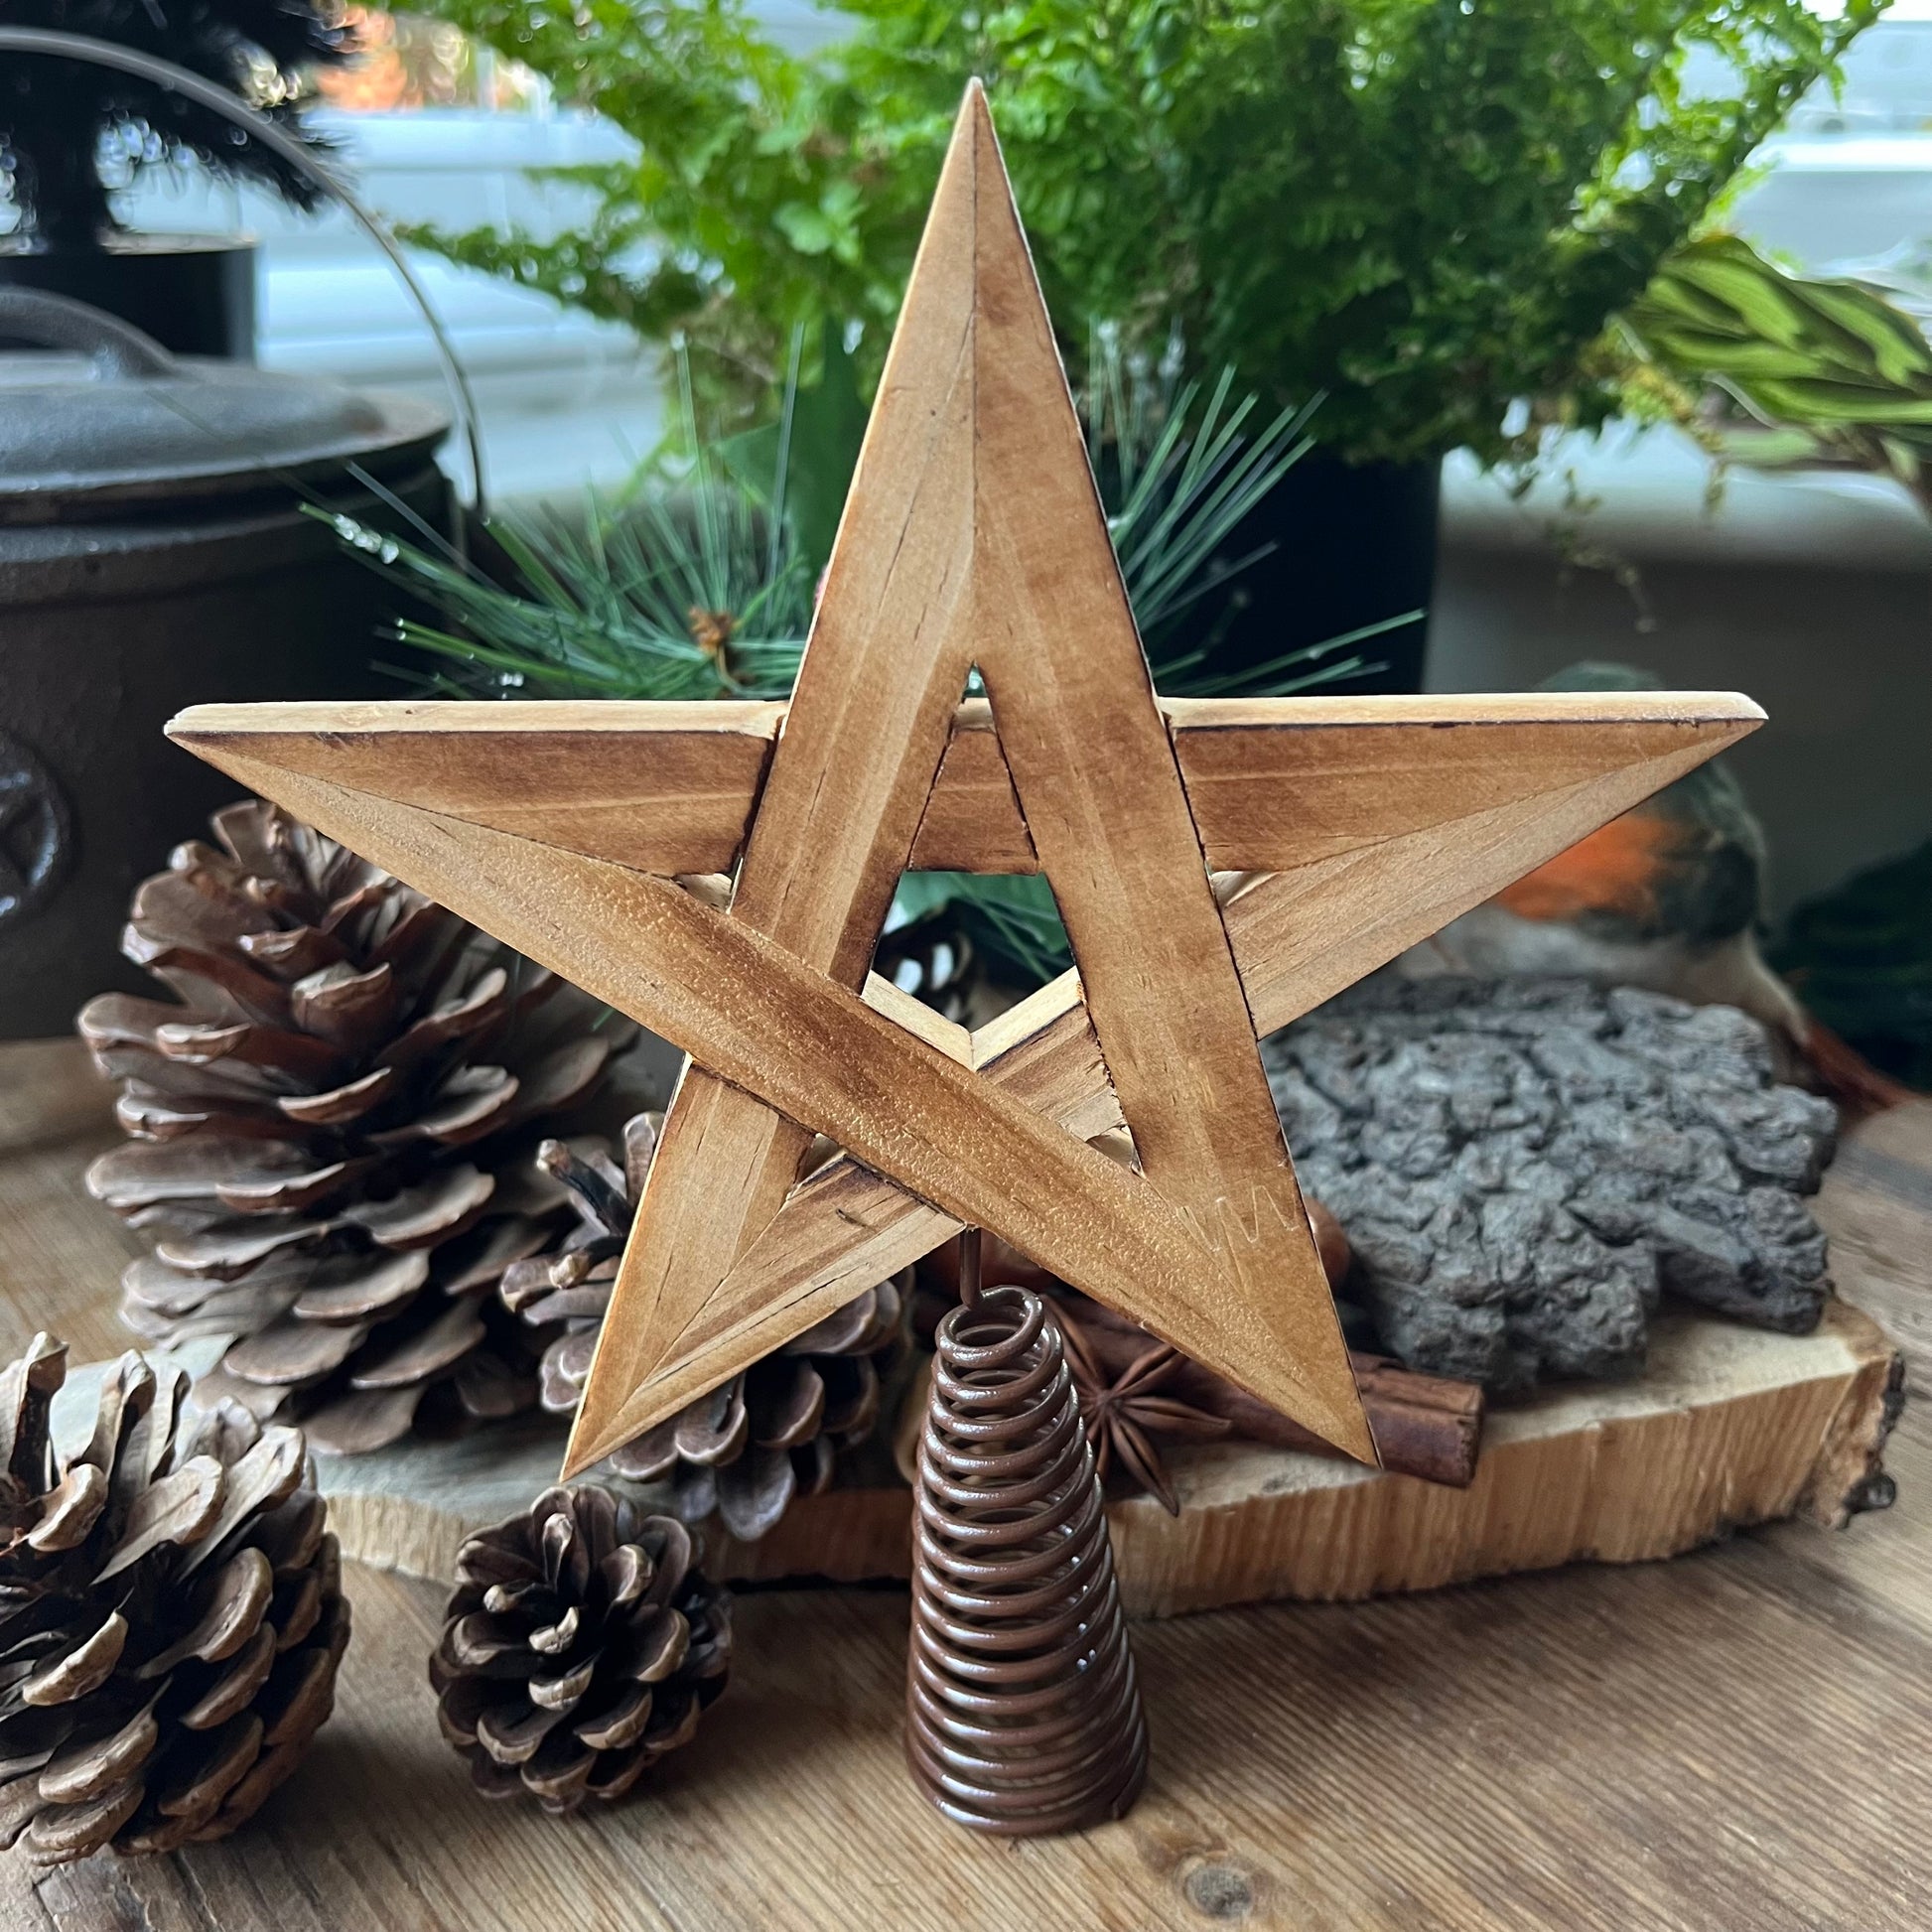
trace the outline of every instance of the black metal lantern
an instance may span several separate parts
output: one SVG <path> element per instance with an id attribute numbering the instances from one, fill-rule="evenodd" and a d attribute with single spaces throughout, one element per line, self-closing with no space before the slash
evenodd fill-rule
<path id="1" fill-rule="evenodd" d="M 37 292 L 0 289 L 0 335 L 47 348 L 0 355 L 0 1037 L 63 1033 L 80 1002 L 96 990 L 144 985 L 117 950 L 130 891 L 236 789 L 164 740 L 164 722 L 188 702 L 395 694 L 373 666 L 385 593 L 302 504 L 319 500 L 380 523 L 383 491 L 437 524 L 447 524 L 448 488 L 433 460 L 449 421 L 439 408 L 224 360 L 175 357 L 137 331 L 91 308 Z"/>

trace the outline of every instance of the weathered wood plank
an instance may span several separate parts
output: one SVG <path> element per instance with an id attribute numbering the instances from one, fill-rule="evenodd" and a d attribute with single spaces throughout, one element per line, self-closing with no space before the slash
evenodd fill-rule
<path id="1" fill-rule="evenodd" d="M 480 702 L 401 700 L 196 706 L 181 715 L 176 730 L 351 789 L 398 797 L 428 810 L 666 876 L 732 871 L 747 833 L 786 707 L 780 703 L 727 701 L 674 703 L 575 700 Z"/>
<path id="2" fill-rule="evenodd" d="M 1932 1869 L 1921 1796 L 1932 1775 L 1932 1651 L 1846 1586 L 1741 1541 L 1711 1558 L 1672 1565 L 1574 1571 L 1517 1584 L 1356 1605 L 1278 1607 L 1139 1627 L 1134 1636 L 1154 1746 L 1148 1791 L 1129 1819 L 1078 1838 L 985 1845 L 946 1825 L 910 1791 L 901 1754 L 905 1599 L 899 1592 L 787 1592 L 739 1600 L 733 1683 L 694 1738 L 621 1806 L 588 1808 L 564 1825 L 530 1808 L 483 1804 L 437 1733 L 425 1671 L 441 1590 L 354 1567 L 345 1580 L 357 1616 L 335 1717 L 309 1759 L 243 1836 L 156 1861 L 97 1860 L 35 1882 L 16 1859 L 0 1863 L 0 1919 L 65 1932 L 300 1932 L 364 1924 L 411 1932 L 657 1932 L 657 1928 L 779 1925 L 802 1932 L 1042 1932 L 1070 1926 L 1183 1932 L 1224 1921 L 1265 1932 L 1919 1932 Z"/>
<path id="3" fill-rule="evenodd" d="M 1574 694 L 1391 697 L 1368 705 L 1349 699 L 1171 700 L 1166 703 L 1179 762 L 1210 863 L 1217 871 L 1284 871 L 1330 862 L 1371 845 L 1564 793 L 1615 767 L 1669 759 L 1702 746 L 1680 768 L 1688 768 L 1761 725 L 1763 713 L 1748 700 L 1717 693 L 1665 693 Z M 1575 729 L 1584 716 L 1594 720 L 1587 731 Z"/>
<path id="4" fill-rule="evenodd" d="M 1073 1925 L 1192 1931 L 1217 1919 L 1286 1932 L 1519 1932 L 1738 1931 L 1920 1932 L 1932 1871 L 1922 1793 L 1932 1781 L 1932 1448 L 1914 1405 L 1897 1433 L 1900 1503 L 1836 1535 L 1799 1520 L 1676 1563 L 1600 1566 L 1362 1604 L 1260 1607 L 1138 1625 L 1134 1636 L 1155 1743 L 1149 1792 L 1128 1820 L 1080 1840 L 987 1847 L 949 1829 L 910 1793 L 901 1765 L 905 1599 L 900 1591 L 783 1590 L 739 1597 L 734 1682 L 697 1736 L 626 1804 L 558 1820 L 479 1801 L 436 1729 L 425 1664 L 438 1627 L 442 1587 L 350 1565 L 356 1625 L 334 1718 L 308 1761 L 240 1838 L 156 1861 L 97 1860 L 43 1877 L 0 1858 L 0 1924 L 33 1932 L 310 1932 L 366 1924 L 410 1932 L 516 1932 L 769 1924 L 836 1932 L 856 1923 L 919 1932 L 1036 1932 Z M 1932 1106 L 1861 1126 L 1822 1197 L 1842 1286 L 1884 1311 L 1918 1364 L 1932 1362 Z M 16 1138 L 0 1152 L 0 1312 L 15 1332 L 37 1325 L 49 1281 L 22 1253 L 74 1256 L 64 1293 L 94 1291 L 109 1321 L 116 1264 L 79 1267 L 80 1246 L 105 1217 L 78 1193 L 11 1188 L 3 1176 L 60 1150 Z M 0 1091 L 25 1119 L 102 1118 L 78 1055 L 0 1047 Z"/>
<path id="5" fill-rule="evenodd" d="M 0 1362 L 14 1358 L 41 1327 L 69 1339 L 74 1361 L 116 1355 L 131 1343 L 118 1318 L 119 1275 L 141 1248 L 139 1236 L 86 1195 L 83 1176 L 90 1160 L 122 1138 L 112 1118 L 113 1089 L 97 1075 L 77 1038 L 0 1042 Z"/>

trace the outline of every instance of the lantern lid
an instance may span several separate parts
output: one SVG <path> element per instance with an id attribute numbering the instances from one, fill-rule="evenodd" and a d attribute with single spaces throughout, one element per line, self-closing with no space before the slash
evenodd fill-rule
<path id="1" fill-rule="evenodd" d="M 117 513 L 125 506 L 184 498 L 224 497 L 263 491 L 294 492 L 352 462 L 378 471 L 428 456 L 448 431 L 449 419 L 438 407 L 419 399 L 358 393 L 342 384 L 217 358 L 175 355 L 133 327 L 85 304 L 37 290 L 0 288 L 0 338 L 41 346 L 0 351 L 0 522 L 43 522 Z"/>

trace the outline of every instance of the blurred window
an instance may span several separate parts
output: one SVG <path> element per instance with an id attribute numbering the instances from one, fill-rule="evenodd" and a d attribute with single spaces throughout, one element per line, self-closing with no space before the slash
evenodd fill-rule
<path id="1" fill-rule="evenodd" d="M 1828 88 L 1815 89 L 1793 112 L 1786 125 L 1787 137 L 1812 138 L 1836 136 L 1906 135 L 1932 136 L 1932 0 L 1896 0 L 1887 15 L 1855 43 L 1845 63 L 1847 83 L 1836 99 Z"/>
<path id="2" fill-rule="evenodd" d="M 628 145 L 618 131 L 554 100 L 544 78 L 427 15 L 348 6 L 365 52 L 358 62 L 319 77 L 323 121 L 342 141 L 369 201 L 392 217 L 458 228 L 512 223 L 550 232 L 584 210 L 567 184 L 532 185 L 526 169 L 618 159 Z M 1762 153 L 1726 218 L 1755 241 L 1810 272 L 1853 272 L 1882 281 L 1914 308 L 1932 317 L 1932 0 L 1895 0 L 1890 12 L 1853 46 L 1842 90 L 1813 89 Z M 541 297 L 421 255 L 417 260 L 477 387 L 498 489 L 512 494 L 566 489 L 586 474 L 612 485 L 660 431 L 652 360 L 622 329 L 559 310 Z M 263 359 L 437 393 L 441 383 L 419 326 L 380 261 L 342 223 L 304 224 L 251 206 L 250 223 L 266 236 Z M 752 11 L 784 47 L 801 53 L 838 36 L 838 14 L 809 0 L 750 0 Z"/>

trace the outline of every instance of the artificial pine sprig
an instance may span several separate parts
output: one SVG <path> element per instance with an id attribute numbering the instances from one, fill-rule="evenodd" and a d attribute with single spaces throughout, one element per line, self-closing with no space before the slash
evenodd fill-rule
<path id="1" fill-rule="evenodd" d="M 345 542 L 404 593 L 440 607 L 445 625 L 401 620 L 395 635 L 442 661 L 431 687 L 457 696 L 596 696 L 632 699 L 780 698 L 789 693 L 808 632 L 817 567 L 786 514 L 787 478 L 804 459 L 826 468 L 826 453 L 776 439 L 770 483 L 760 488 L 714 465 L 696 426 L 688 361 L 680 358 L 681 445 L 693 454 L 674 487 L 655 478 L 616 507 L 589 496 L 581 522 L 495 518 L 484 527 L 494 566 L 461 556 L 421 523 L 414 543 L 320 509 Z M 1215 635 L 1192 622 L 1195 606 L 1273 548 L 1229 554 L 1242 524 L 1308 449 L 1312 404 L 1281 412 L 1255 430 L 1256 397 L 1233 400 L 1231 371 L 1208 392 L 1179 378 L 1177 354 L 1151 366 L 1107 339 L 1095 346 L 1096 383 L 1079 399 L 1108 522 L 1158 684 L 1172 696 L 1285 693 L 1332 682 L 1371 667 L 1356 646 L 1422 616 L 1413 612 L 1232 674 L 1214 669 Z M 798 364 L 795 352 L 779 423 L 791 422 Z M 857 446 L 832 460 L 848 472 Z"/>

